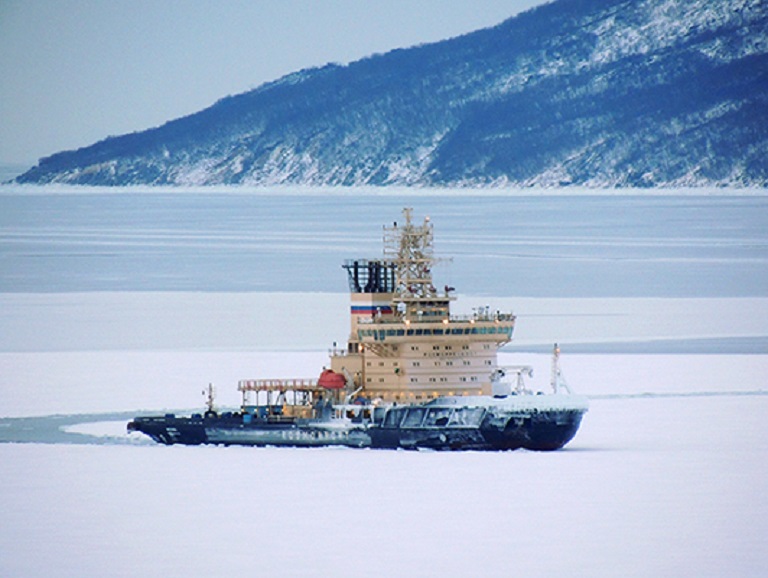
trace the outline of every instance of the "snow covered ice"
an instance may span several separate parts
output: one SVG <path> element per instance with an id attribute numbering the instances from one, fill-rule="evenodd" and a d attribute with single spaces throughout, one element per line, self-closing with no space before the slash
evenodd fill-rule
<path id="1" fill-rule="evenodd" d="M 394 576 L 763 576 L 768 560 L 763 543 L 768 531 L 767 464 L 768 438 L 768 282 L 768 203 L 763 195 L 662 196 L 655 203 L 632 197 L 544 197 L 467 194 L 435 198 L 430 192 L 384 196 L 376 192 L 322 196 L 294 192 L 284 197 L 255 192 L 157 194 L 127 190 L 113 197 L 42 189 L 27 198 L 17 188 L 0 193 L 0 253 L 3 274 L 0 312 L 0 440 L 23 419 L 59 414 L 64 432 L 40 443 L 0 443 L 0 576 L 64 576 Z M 221 405 L 237 405 L 236 381 L 241 378 L 316 376 L 333 341 L 343 342 L 348 332 L 342 258 L 378 254 L 380 225 L 396 217 L 405 203 L 434 216 L 437 250 L 456 259 L 435 275 L 460 288 L 459 307 L 511 307 L 518 315 L 514 345 L 499 356 L 501 364 L 533 363 L 533 388 L 546 389 L 551 341 L 561 342 L 563 373 L 572 387 L 592 400 L 577 437 L 561 452 L 450 453 L 323 449 L 164 447 L 127 434 L 118 413 L 201 408 L 201 388 L 214 381 Z M 284 334 L 266 330 L 287 310 L 292 317 Z M 462 228 L 461 218 L 489 218 Z M 516 227 L 506 226 L 516 206 Z"/>
<path id="2" fill-rule="evenodd" d="M 595 400 L 580 433 L 566 450 L 555 453 L 418 453 L 343 449 L 291 450 L 252 448 L 2 444 L 1 503 L 4 519 L 0 540 L 4 576 L 44 575 L 53 571 L 62 576 L 205 576 L 244 573 L 268 576 L 417 576 L 527 575 L 615 576 L 618 568 L 622 576 L 760 576 L 765 568 L 766 502 L 761 483 L 767 476 L 765 422 L 768 397 L 731 397 Z"/>

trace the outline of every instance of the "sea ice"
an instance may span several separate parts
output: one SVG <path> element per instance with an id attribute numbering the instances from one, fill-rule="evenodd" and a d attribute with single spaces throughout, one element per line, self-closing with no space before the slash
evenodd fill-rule
<path id="1" fill-rule="evenodd" d="M 508 576 L 510 572 L 526 576 L 644 577 L 649 576 L 762 577 L 768 557 L 761 541 L 768 531 L 768 505 L 759 482 L 766 479 L 768 395 L 595 400 L 574 442 L 561 452 L 451 453 L 326 449 L 0 444 L 0 506 L 4 522 L 0 528 L 0 575 L 12 578 L 55 574 L 63 578 L 87 576 L 203 576 L 251 574 L 270 576 Z"/>

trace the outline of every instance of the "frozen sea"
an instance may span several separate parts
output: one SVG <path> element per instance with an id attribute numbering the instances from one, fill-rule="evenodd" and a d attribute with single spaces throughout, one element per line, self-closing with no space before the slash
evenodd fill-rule
<path id="1" fill-rule="evenodd" d="M 350 189 L 94 189 L 0 186 L 0 443 L 0 576 L 359 576 L 764 576 L 768 561 L 764 543 L 768 530 L 768 424 L 768 195 L 763 191 L 707 190 L 685 191 L 474 191 Z M 162 447 L 125 432 L 125 423 L 135 412 L 196 409 L 202 405 L 201 388 L 213 381 L 222 405 L 237 405 L 236 380 L 255 377 L 311 377 L 326 363 L 328 347 L 347 338 L 347 289 L 342 260 L 381 255 L 381 225 L 399 219 L 404 205 L 434 221 L 437 252 L 453 258 L 434 271 L 437 281 L 458 288 L 457 312 L 484 305 L 518 314 L 515 342 L 500 353 L 502 363 L 531 363 L 535 368 L 534 388 L 545 389 L 551 343 L 561 343 L 563 371 L 572 388 L 591 397 L 591 407 L 574 441 L 561 452 L 450 453 L 322 449 Z"/>

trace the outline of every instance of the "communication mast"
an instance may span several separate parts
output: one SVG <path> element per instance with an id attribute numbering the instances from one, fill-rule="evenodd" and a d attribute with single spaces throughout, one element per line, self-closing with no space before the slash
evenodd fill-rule
<path id="1" fill-rule="evenodd" d="M 449 296 L 447 288 L 443 295 L 439 295 L 432 278 L 432 268 L 441 260 L 434 257 L 433 240 L 433 226 L 428 216 L 420 226 L 412 222 L 412 208 L 403 209 L 404 223 L 399 225 L 396 221 L 391 227 L 384 227 L 384 252 L 385 260 L 394 266 L 394 289 L 393 302 L 406 320 L 432 320 L 449 318 L 449 303 L 453 298 Z"/>

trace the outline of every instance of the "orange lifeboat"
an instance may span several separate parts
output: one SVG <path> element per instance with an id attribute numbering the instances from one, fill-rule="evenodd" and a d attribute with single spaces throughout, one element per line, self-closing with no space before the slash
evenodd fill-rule
<path id="1" fill-rule="evenodd" d="M 318 380 L 318 385 L 326 389 L 343 389 L 346 385 L 346 379 L 342 374 L 326 369 L 321 374 Z"/>

